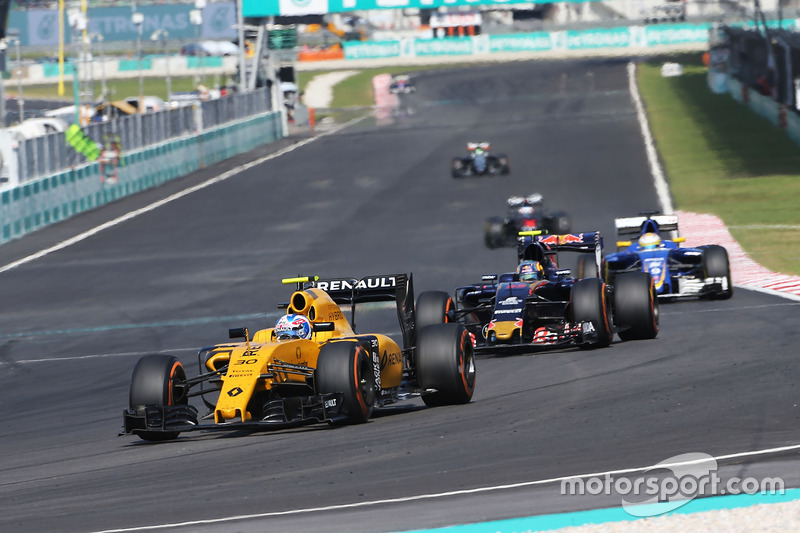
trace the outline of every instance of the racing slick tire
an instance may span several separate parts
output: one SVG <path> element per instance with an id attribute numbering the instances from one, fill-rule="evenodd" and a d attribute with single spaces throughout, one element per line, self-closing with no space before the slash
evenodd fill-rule
<path id="1" fill-rule="evenodd" d="M 621 340 L 625 341 L 637 339 L 652 339 L 657 336 L 659 329 L 659 313 L 658 300 L 652 276 L 646 272 L 630 272 L 617 275 L 614 287 L 614 315 L 616 324 L 620 327 L 618 334 Z"/>
<path id="2" fill-rule="evenodd" d="M 577 277 L 580 279 L 589 278 L 599 278 L 600 276 L 595 258 L 595 256 L 583 255 L 578 258 L 578 273 Z"/>
<path id="3" fill-rule="evenodd" d="M 503 155 L 504 156 L 498 156 L 501 166 L 501 173 L 502 175 L 506 175 L 510 174 L 510 167 L 509 160 L 507 156 Z"/>
<path id="4" fill-rule="evenodd" d="M 447 293 L 443 291 L 426 291 L 421 293 L 417 300 L 416 307 L 416 327 L 417 331 L 428 325 L 455 322 L 455 306 L 452 297 Z"/>
<path id="5" fill-rule="evenodd" d="M 163 354 L 151 354 L 140 358 L 133 371 L 129 393 L 129 406 L 132 413 L 142 406 L 156 406 L 163 407 L 173 405 L 185 405 L 189 403 L 183 387 L 186 381 L 185 371 L 179 360 L 174 356 Z M 149 441 L 164 441 L 176 439 L 181 432 L 147 431 L 137 431 L 136 433 L 141 439 Z"/>
<path id="6" fill-rule="evenodd" d="M 570 299 L 572 322 L 591 322 L 597 334 L 597 342 L 583 344 L 579 346 L 584 349 L 590 348 L 609 347 L 613 338 L 613 332 L 611 328 L 610 311 L 608 302 L 606 298 L 606 284 L 598 278 L 589 278 L 576 281 L 572 288 Z"/>
<path id="7" fill-rule="evenodd" d="M 456 157 L 452 159 L 451 164 L 451 174 L 453 178 L 459 178 L 467 176 L 469 172 L 468 167 L 461 158 Z"/>
<path id="8" fill-rule="evenodd" d="M 333 342 L 321 346 L 314 375 L 317 394 L 332 393 L 343 393 L 343 405 L 347 419 L 351 423 L 362 423 L 367 421 L 371 415 L 379 392 L 376 380 L 376 373 L 380 372 L 379 367 L 374 364 L 367 350 L 360 344 L 353 342 Z"/>
<path id="9" fill-rule="evenodd" d="M 471 399 L 474 391 L 476 371 L 472 337 L 461 323 L 428 325 L 418 330 L 415 359 L 416 369 L 420 389 L 436 389 L 436 392 L 421 395 L 426 406 L 437 406 L 468 403 Z"/>
<path id="10" fill-rule="evenodd" d="M 711 299 L 727 299 L 731 298 L 733 294 L 733 290 L 728 253 L 724 247 L 717 245 L 709 245 L 702 248 L 703 252 L 702 260 L 704 273 L 707 278 L 726 278 L 727 282 L 727 289 L 710 295 Z"/>
<path id="11" fill-rule="evenodd" d="M 489 156 L 488 163 L 487 173 L 491 175 L 508 175 L 510 172 L 509 160 L 507 156 L 503 154 Z"/>
<path id="12" fill-rule="evenodd" d="M 505 237 L 504 222 L 499 216 L 486 220 L 485 225 L 485 233 L 484 237 L 485 245 L 490 249 L 494 249 L 502 247 L 505 243 Z"/>

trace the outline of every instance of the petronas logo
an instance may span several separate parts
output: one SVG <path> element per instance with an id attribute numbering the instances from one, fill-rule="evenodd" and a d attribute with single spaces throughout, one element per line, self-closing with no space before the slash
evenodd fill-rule
<path id="1" fill-rule="evenodd" d="M 37 37 L 42 41 L 49 41 L 54 38 L 57 31 L 57 14 L 45 14 L 40 20 L 39 25 L 36 30 Z"/>

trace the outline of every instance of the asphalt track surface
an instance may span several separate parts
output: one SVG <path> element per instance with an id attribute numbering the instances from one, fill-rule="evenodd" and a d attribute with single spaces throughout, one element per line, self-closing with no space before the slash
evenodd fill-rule
<path id="1" fill-rule="evenodd" d="M 655 341 L 620 342 L 598 351 L 563 350 L 535 355 L 479 359 L 476 395 L 469 405 L 427 409 L 418 399 L 385 409 L 364 425 L 337 427 L 322 425 L 264 433 L 189 433 L 172 442 L 152 445 L 131 436 L 118 436 L 133 366 L 142 354 L 173 353 L 194 373 L 197 348 L 226 340 L 228 327 L 271 327 L 291 290 L 278 282 L 289 275 L 355 276 L 413 271 L 416 290 L 451 289 L 486 274 L 514 269 L 514 249 L 487 250 L 482 243 L 483 219 L 503 212 L 506 196 L 541 191 L 549 206 L 570 212 L 575 230 L 602 230 L 612 242 L 613 218 L 657 206 L 626 78 L 625 61 L 528 62 L 418 75 L 418 93 L 403 99 L 404 111 L 386 124 L 367 119 L 98 233 L 71 246 L 0 273 L 0 509 L 0 530 L 81 532 L 186 523 L 185 531 L 393 531 L 619 505 L 619 497 L 560 496 L 558 482 L 430 498 L 417 497 L 656 464 L 683 452 L 703 452 L 714 456 L 794 445 L 800 441 L 796 351 L 797 302 L 739 289 L 728 302 L 691 301 L 661 306 L 661 332 Z M 296 141 L 291 139 L 0 246 L 0 267 Z M 471 140 L 487 140 L 511 158 L 510 176 L 453 180 L 448 163 Z M 797 451 L 721 461 L 727 475 L 783 475 L 788 487 L 800 486 Z M 400 334 L 393 312 L 369 308 L 358 316 L 358 328 Z"/>

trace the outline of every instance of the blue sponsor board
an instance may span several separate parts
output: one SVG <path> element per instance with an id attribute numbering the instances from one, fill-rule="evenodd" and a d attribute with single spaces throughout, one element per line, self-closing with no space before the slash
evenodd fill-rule
<path id="1" fill-rule="evenodd" d="M 415 39 L 414 44 L 414 51 L 415 55 L 420 56 L 452 55 L 470 55 L 474 53 L 473 38 L 467 37 L 462 37 L 458 38 L 430 39 Z"/>
<path id="2" fill-rule="evenodd" d="M 145 5 L 138 8 L 144 17 L 141 30 L 141 38 L 146 41 L 158 29 L 167 30 L 170 39 L 194 39 L 196 35 L 206 39 L 236 39 L 236 3 L 232 2 L 209 3 L 202 11 L 202 23 L 199 28 L 191 23 L 189 13 L 195 7 L 191 4 Z M 59 29 L 59 13 L 57 9 L 33 9 L 22 11 L 13 11 L 9 13 L 8 28 L 18 30 L 21 44 L 25 46 L 58 45 L 60 40 Z M 135 41 L 139 35 L 137 26 L 132 22 L 130 7 L 110 7 L 108 8 L 89 8 L 86 12 L 89 33 L 103 35 L 104 41 Z M 74 41 L 65 12 L 63 41 L 66 46 Z"/>
<path id="3" fill-rule="evenodd" d="M 545 51 L 554 49 L 553 40 L 549 32 L 538 32 L 534 33 L 495 35 L 489 35 L 489 52 L 511 52 L 534 51 Z"/>
<path id="4" fill-rule="evenodd" d="M 382 58 L 397 57 L 401 55 L 401 42 L 398 40 L 390 41 L 351 41 L 343 43 L 343 48 L 346 59 L 361 59 Z"/>
<path id="5" fill-rule="evenodd" d="M 632 41 L 631 32 L 628 27 L 619 27 L 619 28 L 573 31 L 566 31 L 566 48 L 571 50 L 578 49 L 586 49 L 609 48 L 630 47 Z"/>

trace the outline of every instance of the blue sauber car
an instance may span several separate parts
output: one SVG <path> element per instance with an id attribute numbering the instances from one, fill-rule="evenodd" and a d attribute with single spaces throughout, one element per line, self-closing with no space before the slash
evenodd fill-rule
<path id="1" fill-rule="evenodd" d="M 677 237 L 678 227 L 678 215 L 663 215 L 656 212 L 643 212 L 639 216 L 615 219 L 617 234 L 620 239 L 617 244 L 619 251 L 606 256 L 604 262 L 604 276 L 607 283 L 612 284 L 614 279 L 621 273 L 640 271 L 651 274 L 659 299 L 671 299 L 693 297 L 720 299 L 730 298 L 733 293 L 728 254 L 724 247 L 717 245 L 706 245 L 693 248 L 680 246 L 686 238 Z"/>

